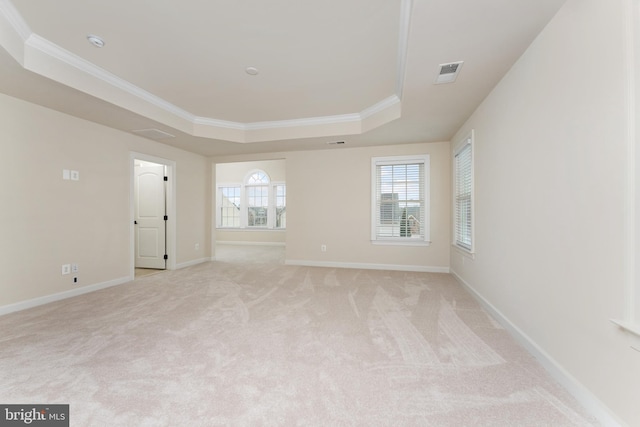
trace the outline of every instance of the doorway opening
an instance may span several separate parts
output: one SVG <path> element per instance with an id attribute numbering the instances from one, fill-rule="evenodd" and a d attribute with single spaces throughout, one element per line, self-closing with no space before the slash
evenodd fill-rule
<path id="1" fill-rule="evenodd" d="M 146 275 L 156 273 L 166 269 L 175 269 L 175 187 L 174 182 L 175 162 L 160 158 L 139 153 L 131 153 L 130 160 L 131 169 L 130 208 L 130 231 L 131 263 L 130 275 L 132 279 Z"/>
<path id="2" fill-rule="evenodd" d="M 286 159 L 270 159 L 264 160 L 246 161 L 214 164 L 214 174 L 215 184 L 213 190 L 214 209 L 213 220 L 216 237 L 215 245 L 217 254 L 216 259 L 224 259 L 228 261 L 239 257 L 256 261 L 263 256 L 267 246 L 273 247 L 273 258 L 278 259 L 286 244 L 287 204 L 286 191 Z"/>

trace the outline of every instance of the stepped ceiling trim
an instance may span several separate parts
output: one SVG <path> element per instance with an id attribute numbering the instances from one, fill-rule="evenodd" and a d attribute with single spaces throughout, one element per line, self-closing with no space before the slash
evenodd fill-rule
<path id="1" fill-rule="evenodd" d="M 314 137 L 361 134 L 401 117 L 402 98 L 412 5 L 412 0 L 401 0 L 395 88 L 396 93 L 359 112 L 347 114 L 276 121 L 242 123 L 197 116 L 115 75 L 34 33 L 26 22 L 9 0 L 0 0 L 0 16 L 14 33 L 10 35 L 6 29 L 0 32 L 0 43 L 23 68 L 173 128 L 194 136 L 243 143 L 248 143 Z"/>

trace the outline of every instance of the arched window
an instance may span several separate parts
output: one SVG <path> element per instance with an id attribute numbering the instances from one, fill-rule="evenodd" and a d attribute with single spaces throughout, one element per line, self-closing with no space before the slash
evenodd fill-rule
<path id="1" fill-rule="evenodd" d="M 242 229 L 251 228 L 278 229 L 282 230 L 286 229 L 286 183 L 272 181 L 269 175 L 262 170 L 252 170 L 246 174 L 243 182 L 218 183 L 217 188 L 217 228 L 235 228 Z"/>
<path id="2" fill-rule="evenodd" d="M 270 181 L 268 176 L 265 172 L 261 171 L 256 171 L 252 173 L 251 173 L 246 180 L 246 185 L 251 185 L 268 184 Z"/>

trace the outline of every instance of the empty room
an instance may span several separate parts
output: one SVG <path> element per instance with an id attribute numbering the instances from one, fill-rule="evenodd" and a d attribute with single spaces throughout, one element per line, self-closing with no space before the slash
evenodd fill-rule
<path id="1" fill-rule="evenodd" d="M 114 2 L 0 0 L 0 256 L 0 425 L 145 426 L 640 426 L 640 0 L 399 0 Z"/>

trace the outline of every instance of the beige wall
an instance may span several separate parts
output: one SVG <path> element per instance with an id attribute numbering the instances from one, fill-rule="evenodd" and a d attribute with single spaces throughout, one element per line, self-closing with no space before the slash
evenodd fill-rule
<path id="1" fill-rule="evenodd" d="M 262 170 L 268 174 L 271 182 L 286 182 L 286 161 L 282 159 L 276 160 L 244 161 L 243 162 L 223 163 L 214 164 L 215 172 L 215 180 L 218 184 L 243 183 L 248 173 L 257 170 Z M 216 242 L 247 244 L 267 244 L 281 245 L 285 244 L 286 238 L 286 230 L 248 230 L 240 229 L 234 230 L 216 229 Z M 215 205 L 215 184 L 213 198 Z M 214 216 L 212 224 L 216 224 L 216 219 Z"/>
<path id="2" fill-rule="evenodd" d="M 216 165 L 216 181 L 219 183 L 243 183 L 250 171 L 261 170 L 267 173 L 272 182 L 286 182 L 286 162 L 283 158 L 278 160 L 272 160 L 250 161 L 226 163 L 220 163 Z"/>
<path id="3" fill-rule="evenodd" d="M 475 180 L 476 185 L 475 222 L 476 255 L 474 261 L 452 250 L 451 269 L 556 363 L 555 367 L 576 379 L 576 391 L 585 386 L 627 425 L 640 425 L 638 398 L 640 394 L 640 355 L 638 338 L 620 330 L 608 319 L 624 317 L 627 277 L 625 273 L 626 245 L 630 230 L 625 228 L 627 151 L 629 143 L 627 101 L 629 77 L 625 44 L 632 41 L 625 31 L 628 0 L 569 0 L 550 24 L 457 134 L 451 145 L 475 128 Z"/>
<path id="4" fill-rule="evenodd" d="M 0 94 L 0 135 L 1 159 L 0 178 L 3 184 L 0 188 L 2 235 L 0 239 L 0 307 L 100 284 L 123 280 L 129 277 L 132 257 L 130 246 L 130 151 L 137 152 L 176 161 L 177 211 L 177 265 L 210 258 L 210 164 L 205 158 L 12 98 Z M 61 276 L 61 264 L 74 263 L 79 264 L 78 285 L 72 283 L 72 275 Z M 80 174 L 80 181 L 62 180 L 62 169 L 78 170 Z M 200 250 L 194 249 L 196 243 L 200 244 Z"/>
<path id="5" fill-rule="evenodd" d="M 222 162 L 276 158 L 286 158 L 287 204 L 286 258 L 288 263 L 299 264 L 347 266 L 385 266 L 389 268 L 448 271 L 450 239 L 450 151 L 448 142 L 360 148 L 339 147 L 335 149 L 282 153 L 241 157 L 217 158 L 213 162 Z M 371 158 L 378 156 L 403 155 L 410 154 L 430 154 L 431 172 L 431 247 L 384 246 L 371 244 Z M 326 253 L 319 250 L 322 243 L 328 247 Z"/>

